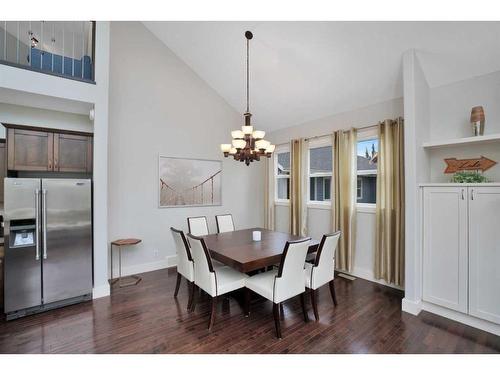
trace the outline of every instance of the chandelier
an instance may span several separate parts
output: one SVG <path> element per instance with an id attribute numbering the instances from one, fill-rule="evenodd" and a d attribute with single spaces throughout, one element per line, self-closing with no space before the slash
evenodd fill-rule
<path id="1" fill-rule="evenodd" d="M 246 43 L 246 49 L 247 53 L 246 60 L 246 112 L 244 113 L 245 123 L 241 128 L 241 130 L 235 130 L 231 132 L 232 140 L 232 144 L 221 144 L 220 148 L 226 158 L 231 154 L 236 161 L 244 162 L 247 166 L 255 160 L 259 161 L 261 156 L 270 158 L 276 147 L 266 140 L 264 141 L 265 131 L 255 130 L 251 124 L 251 117 L 252 115 L 249 110 L 249 41 L 253 38 L 253 34 L 249 31 L 245 31 Z"/>

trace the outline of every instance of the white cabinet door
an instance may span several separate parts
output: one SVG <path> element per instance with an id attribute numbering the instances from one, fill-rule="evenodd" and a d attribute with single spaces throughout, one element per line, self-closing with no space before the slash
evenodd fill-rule
<path id="1" fill-rule="evenodd" d="M 469 192 L 469 314 L 484 319 L 500 324 L 500 187 L 470 187 Z"/>
<path id="2" fill-rule="evenodd" d="M 467 257 L 467 188 L 457 187 L 424 187 L 423 246 L 423 300 L 467 314 L 467 285 L 468 281 L 467 268 L 468 264 Z"/>

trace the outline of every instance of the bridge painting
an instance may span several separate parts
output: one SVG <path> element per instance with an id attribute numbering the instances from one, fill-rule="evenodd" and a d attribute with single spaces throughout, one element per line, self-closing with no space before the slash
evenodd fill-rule
<path id="1" fill-rule="evenodd" d="M 214 160 L 186 159 L 160 156 L 159 161 L 159 207 L 200 206 L 210 206 L 221 205 L 221 185 L 222 165 L 221 161 Z"/>

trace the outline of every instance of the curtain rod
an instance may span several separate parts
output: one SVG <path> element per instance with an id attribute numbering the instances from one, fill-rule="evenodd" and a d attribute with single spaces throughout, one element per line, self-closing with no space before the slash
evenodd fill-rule
<path id="1" fill-rule="evenodd" d="M 332 136 L 333 132 L 332 130 L 332 133 L 315 136 L 305 138 L 305 140 L 309 140 L 326 137 L 328 136 Z M 354 129 L 358 130 L 362 130 L 376 127 L 379 125 L 377 124 L 373 125 L 370 125 L 362 127 L 357 127 Z M 343 131 L 349 131 L 348 129 L 344 129 Z M 341 130 L 343 129 L 338 129 Z"/>

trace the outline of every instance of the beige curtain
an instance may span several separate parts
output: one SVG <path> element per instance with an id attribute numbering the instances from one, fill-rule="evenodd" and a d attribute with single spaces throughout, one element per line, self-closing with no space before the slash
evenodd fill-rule
<path id="1" fill-rule="evenodd" d="M 291 141 L 291 165 L 290 188 L 290 233 L 294 235 L 306 236 L 307 232 L 307 169 L 308 141 L 305 139 L 296 139 Z"/>
<path id="2" fill-rule="evenodd" d="M 400 286 L 404 285 L 404 254 L 405 250 L 404 225 L 404 138 L 403 119 L 389 120 L 379 123 L 379 136 L 378 167 L 376 202 L 376 238 L 375 261 L 375 277 Z"/>
<path id="3" fill-rule="evenodd" d="M 264 160 L 265 168 L 265 176 L 264 199 L 264 224 L 265 228 L 270 230 L 274 230 L 275 224 L 274 214 L 275 210 L 274 202 L 275 194 L 275 185 L 274 166 L 274 162 L 273 157 Z"/>
<path id="4" fill-rule="evenodd" d="M 356 149 L 357 135 L 356 129 L 352 129 L 348 131 L 338 130 L 333 135 L 333 173 L 332 194 L 334 201 L 332 212 L 332 222 L 334 231 L 341 231 L 341 237 L 337 248 L 336 257 L 336 268 L 348 271 L 352 271 L 355 247 L 356 225 L 356 189 L 357 167 Z"/>

